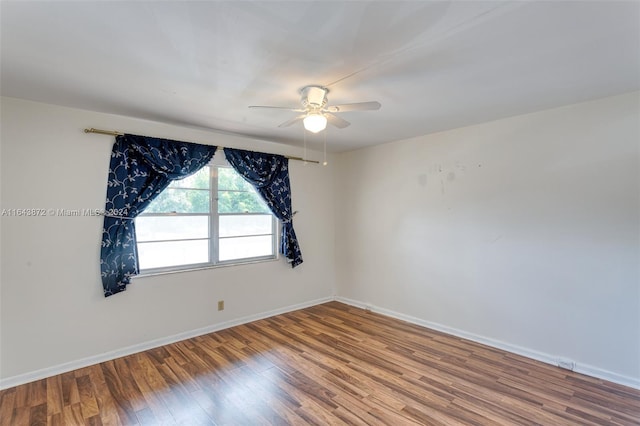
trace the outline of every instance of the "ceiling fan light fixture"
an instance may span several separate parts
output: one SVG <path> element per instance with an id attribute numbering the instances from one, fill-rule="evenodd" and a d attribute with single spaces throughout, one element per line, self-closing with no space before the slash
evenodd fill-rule
<path id="1" fill-rule="evenodd" d="M 313 133 L 317 133 L 325 129 L 327 125 L 327 118 L 323 114 L 319 113 L 309 113 L 303 120 L 303 124 L 305 129 Z"/>

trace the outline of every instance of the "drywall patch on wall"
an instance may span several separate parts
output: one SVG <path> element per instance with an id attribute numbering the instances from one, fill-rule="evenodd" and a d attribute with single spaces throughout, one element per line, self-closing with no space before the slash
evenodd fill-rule
<path id="1" fill-rule="evenodd" d="M 446 186 L 453 183 L 457 180 L 464 179 L 467 167 L 459 161 L 456 161 L 450 164 L 444 163 L 438 163 L 428 164 L 425 172 L 418 174 L 418 182 L 421 186 L 426 187 L 428 182 L 438 182 L 441 194 L 444 195 L 446 191 Z"/>

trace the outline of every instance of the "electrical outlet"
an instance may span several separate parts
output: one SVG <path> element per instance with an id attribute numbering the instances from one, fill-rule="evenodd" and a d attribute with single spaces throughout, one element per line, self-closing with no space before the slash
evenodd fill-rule
<path id="1" fill-rule="evenodd" d="M 218 303 L 217 307 L 218 311 L 220 311 L 224 310 L 224 300 L 219 300 Z"/>
<path id="2" fill-rule="evenodd" d="M 558 359 L 557 365 L 561 368 L 572 371 L 575 369 L 575 362 L 571 360 L 563 358 L 559 358 L 561 359 Z"/>

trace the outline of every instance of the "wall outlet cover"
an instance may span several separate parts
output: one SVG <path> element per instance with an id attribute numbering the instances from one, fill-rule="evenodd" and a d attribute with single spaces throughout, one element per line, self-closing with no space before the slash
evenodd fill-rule
<path id="1" fill-rule="evenodd" d="M 575 362 L 569 359 L 562 358 L 558 359 L 557 364 L 559 367 L 567 370 L 574 371 L 575 367 Z"/>

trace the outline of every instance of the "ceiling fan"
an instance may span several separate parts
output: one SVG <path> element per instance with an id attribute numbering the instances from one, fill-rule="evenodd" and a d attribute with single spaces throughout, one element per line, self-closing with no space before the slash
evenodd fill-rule
<path id="1" fill-rule="evenodd" d="M 326 87 L 315 85 L 309 85 L 301 89 L 301 108 L 294 108 L 274 106 L 249 106 L 249 108 L 257 108 L 280 109 L 303 113 L 283 123 L 277 127 L 288 127 L 299 121 L 303 121 L 305 129 L 314 133 L 318 133 L 326 128 L 327 122 L 338 128 L 344 128 L 350 125 L 350 123 L 334 114 L 344 112 L 355 111 L 378 110 L 381 106 L 380 102 L 374 101 L 353 103 L 329 106 L 327 104 L 328 100 L 326 95 L 330 91 Z"/>

